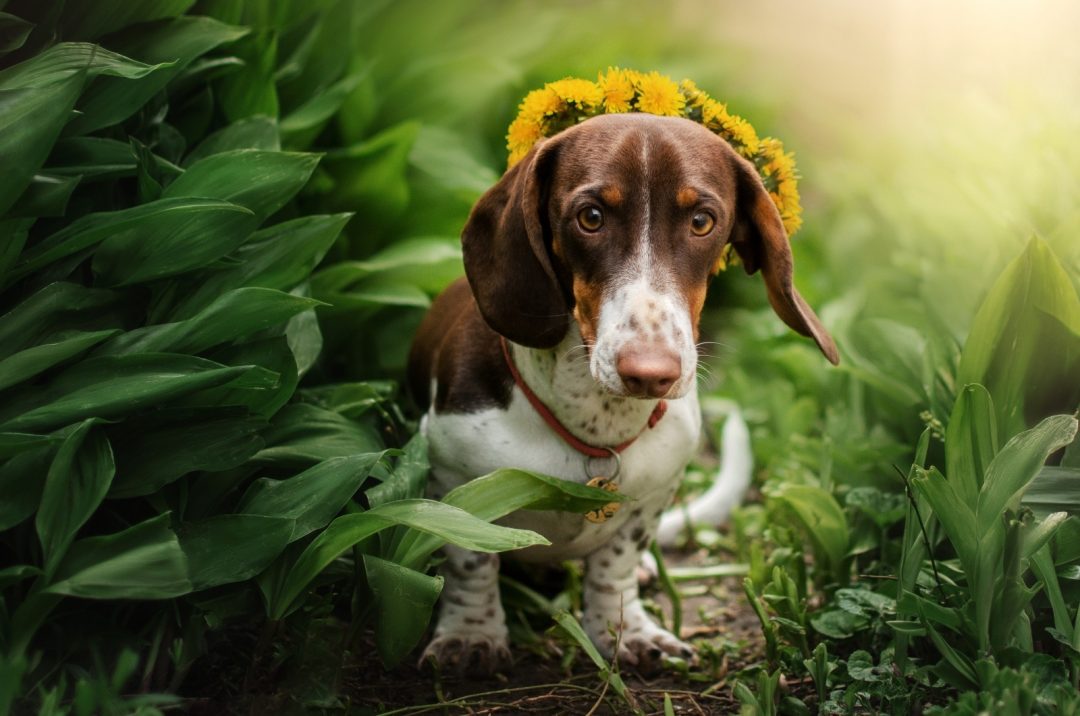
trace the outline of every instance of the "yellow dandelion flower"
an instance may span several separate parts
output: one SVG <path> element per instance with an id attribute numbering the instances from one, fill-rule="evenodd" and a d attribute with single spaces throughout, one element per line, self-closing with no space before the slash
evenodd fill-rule
<path id="1" fill-rule="evenodd" d="M 638 78 L 637 85 L 638 94 L 636 105 L 638 111 L 664 116 L 677 116 L 681 114 L 685 104 L 685 99 L 680 92 L 677 84 L 669 78 L 654 71 L 646 75 L 642 75 Z"/>
<path id="2" fill-rule="evenodd" d="M 600 105 L 603 100 L 603 93 L 597 84 L 588 80 L 573 78 L 566 78 L 547 84 L 548 88 L 556 93 L 563 101 L 576 104 L 580 107 L 591 108 Z"/>
<path id="3" fill-rule="evenodd" d="M 507 147 L 512 156 L 523 157 L 543 135 L 541 126 L 536 122 L 520 116 L 510 124 L 507 136 Z"/>
<path id="4" fill-rule="evenodd" d="M 547 115 L 559 112 L 565 106 L 562 98 L 548 86 L 541 89 L 531 91 L 521 103 L 519 116 L 538 123 Z"/>
<path id="5" fill-rule="evenodd" d="M 606 74 L 599 75 L 597 83 L 603 95 L 603 104 L 606 113 L 623 113 L 631 111 L 631 104 L 635 93 L 633 79 L 634 72 L 617 68 L 609 68 Z"/>
<path id="6" fill-rule="evenodd" d="M 686 101 L 687 107 L 701 107 L 706 101 L 712 101 L 706 93 L 699 89 L 693 81 L 688 79 L 684 79 L 679 83 L 679 87 Z"/>
<path id="7" fill-rule="evenodd" d="M 723 128 L 731 137 L 735 141 L 741 144 L 747 156 L 753 155 L 758 153 L 760 146 L 760 141 L 752 125 L 744 119 L 735 115 L 727 115 L 725 119 L 722 123 Z"/>

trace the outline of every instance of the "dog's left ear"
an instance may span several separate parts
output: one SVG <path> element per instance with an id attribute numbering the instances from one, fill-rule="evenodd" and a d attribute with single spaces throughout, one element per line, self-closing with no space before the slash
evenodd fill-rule
<path id="1" fill-rule="evenodd" d="M 777 315 L 789 326 L 800 334 L 813 338 L 824 355 L 834 365 L 840 361 L 835 344 L 815 313 L 793 286 L 793 264 L 789 241 L 778 210 L 765 188 L 756 169 L 744 159 L 736 157 L 738 178 L 737 213 L 731 240 L 748 274 L 752 274 L 760 269 L 766 285 L 769 301 Z"/>

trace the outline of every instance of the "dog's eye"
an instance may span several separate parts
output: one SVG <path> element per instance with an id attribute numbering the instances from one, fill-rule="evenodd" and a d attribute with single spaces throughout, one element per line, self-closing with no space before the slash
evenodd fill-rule
<path id="1" fill-rule="evenodd" d="M 698 236 L 703 236 L 709 233 L 714 227 L 715 221 L 711 214 L 704 212 L 699 212 L 694 214 L 691 220 L 691 228 L 693 233 Z"/>
<path id="2" fill-rule="evenodd" d="M 603 213 L 597 206 L 590 206 L 581 210 L 577 215 L 578 222 L 582 229 L 590 232 L 594 232 L 600 229 L 603 225 L 604 221 Z"/>

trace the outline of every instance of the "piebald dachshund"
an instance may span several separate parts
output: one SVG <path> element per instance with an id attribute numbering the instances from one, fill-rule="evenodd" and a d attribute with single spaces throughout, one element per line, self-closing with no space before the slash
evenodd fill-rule
<path id="1" fill-rule="evenodd" d="M 756 170 L 722 139 L 692 120 L 643 114 L 595 116 L 540 143 L 477 202 L 462 233 L 465 275 L 439 296 L 420 327 L 409 357 L 409 384 L 415 398 L 428 410 L 420 425 L 430 444 L 430 495 L 437 499 L 454 487 L 499 468 L 514 467 L 584 483 L 597 474 L 614 475 L 617 489 L 632 500 L 613 513 L 593 519 L 573 513 L 518 511 L 501 522 L 539 532 L 552 543 L 513 554 L 528 561 L 585 560 L 583 628 L 602 653 L 648 671 L 666 654 L 692 657 L 692 648 L 649 618 L 639 598 L 636 569 L 699 441 L 701 422 L 696 386 L 698 324 L 712 271 L 725 244 L 732 243 L 748 273 L 761 271 L 772 307 L 788 326 L 814 340 L 831 363 L 838 360 L 836 347 L 820 321 L 793 286 L 791 253 L 781 219 Z M 448 546 L 442 571 L 445 581 L 437 627 L 424 654 L 451 668 L 488 671 L 509 663 L 508 634 L 498 589 L 499 557 Z"/>

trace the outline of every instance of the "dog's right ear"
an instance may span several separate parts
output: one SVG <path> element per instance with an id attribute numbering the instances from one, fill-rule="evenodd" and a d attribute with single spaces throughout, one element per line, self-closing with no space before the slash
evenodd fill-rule
<path id="1" fill-rule="evenodd" d="M 557 142 L 547 140 L 538 144 L 481 197 L 473 209 L 462 233 L 462 245 L 465 271 L 482 315 L 494 330 L 515 343 L 536 348 L 551 348 L 562 339 L 569 327 L 569 309 L 556 277 L 544 230 L 547 188 L 557 153 Z"/>

